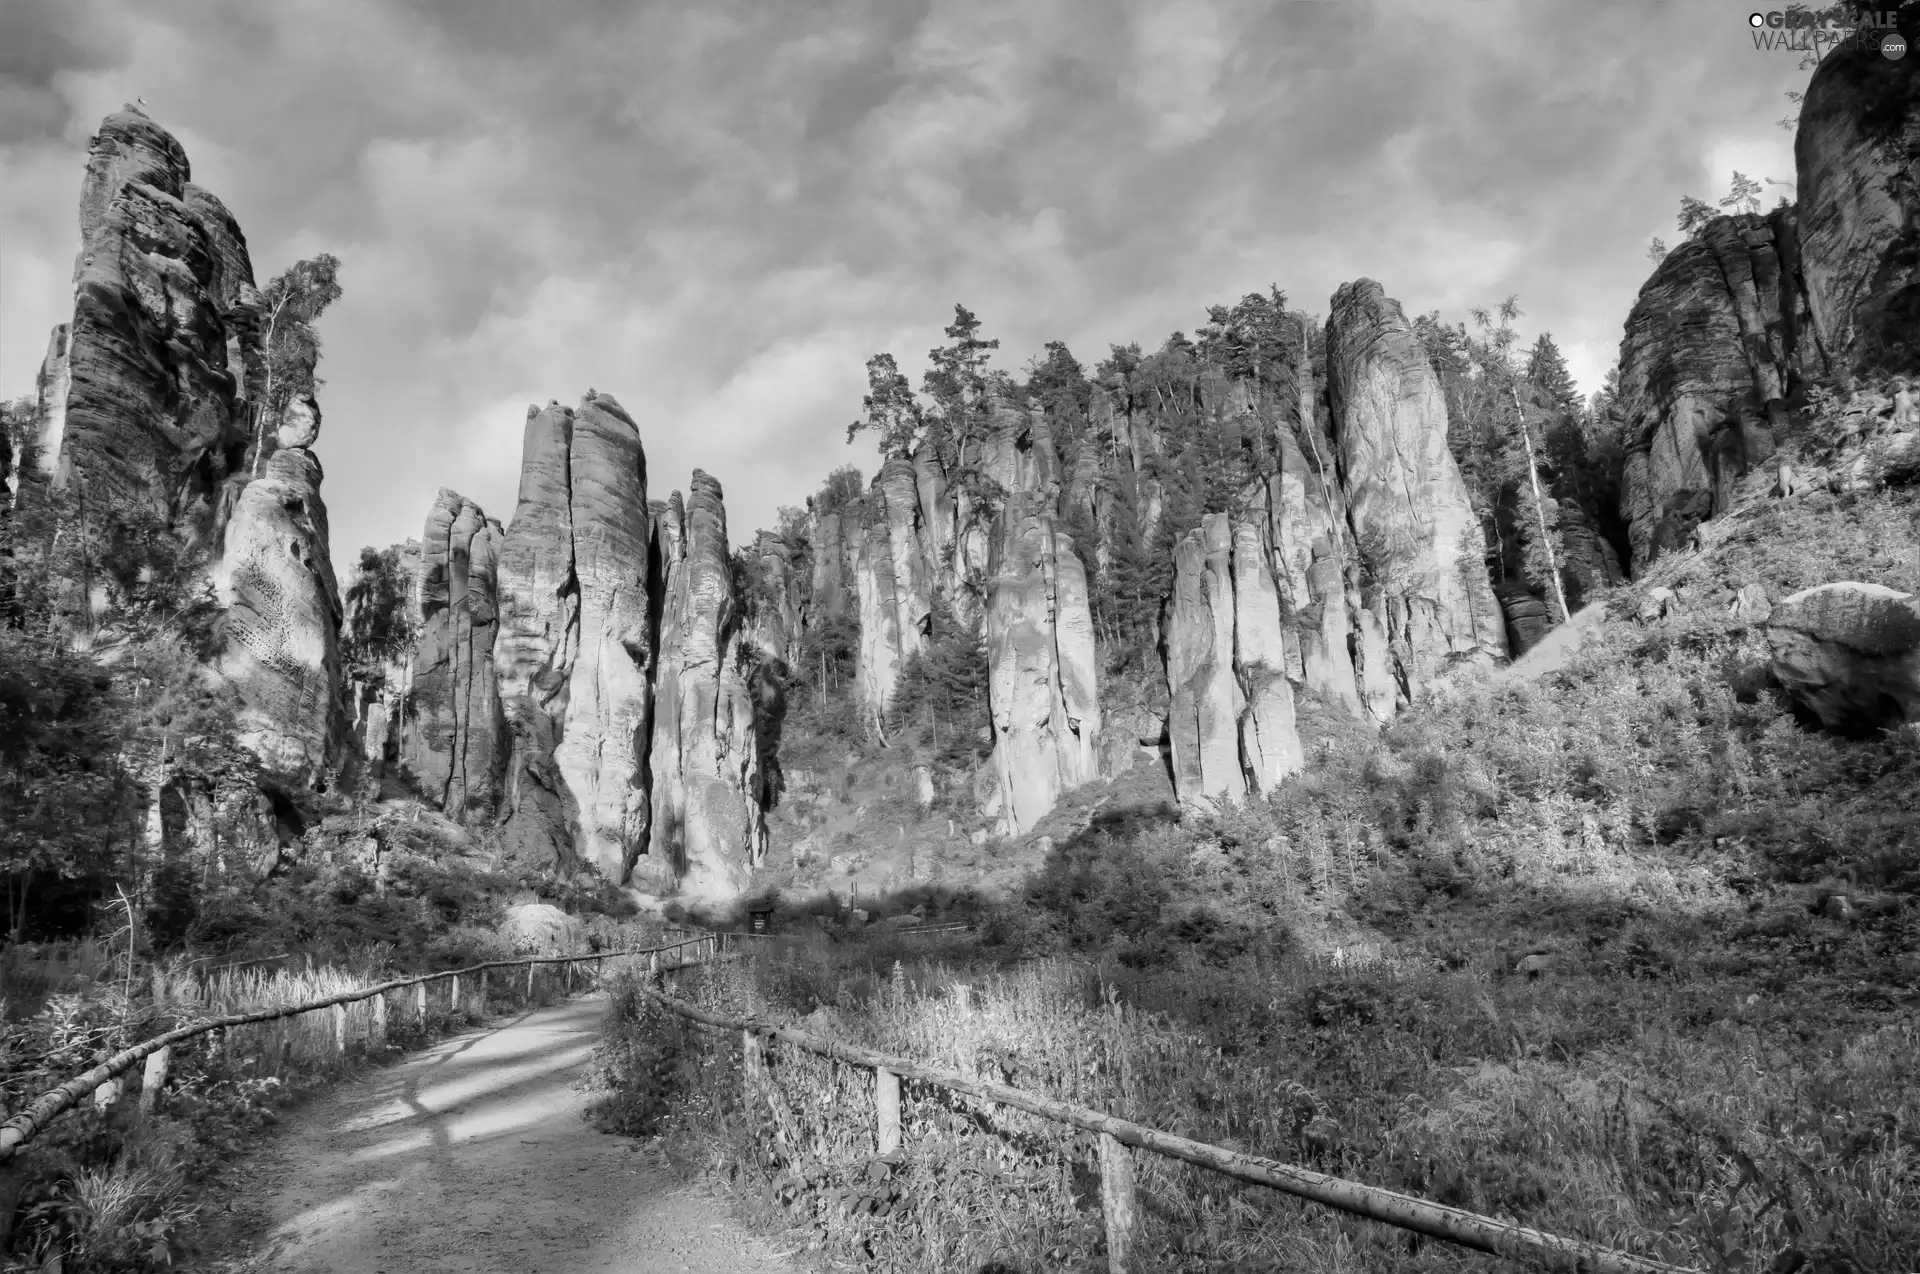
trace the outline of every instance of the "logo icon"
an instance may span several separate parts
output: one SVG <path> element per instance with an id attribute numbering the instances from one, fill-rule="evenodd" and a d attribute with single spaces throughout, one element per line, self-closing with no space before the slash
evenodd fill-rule
<path id="1" fill-rule="evenodd" d="M 1759 28 L 1765 25 L 1766 19 L 1764 14 L 1759 12 L 1755 12 L 1750 15 L 1749 22 L 1751 27 Z"/>
<path id="2" fill-rule="evenodd" d="M 1884 56 L 1891 60 L 1901 60 L 1907 52 L 1907 44 L 1903 35 L 1896 31 L 1888 34 L 1881 42 L 1881 50 Z"/>

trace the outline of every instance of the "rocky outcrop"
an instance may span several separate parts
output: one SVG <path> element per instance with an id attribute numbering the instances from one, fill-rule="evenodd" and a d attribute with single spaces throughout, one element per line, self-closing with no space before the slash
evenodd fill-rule
<path id="1" fill-rule="evenodd" d="M 498 555 L 499 630 L 495 655 L 501 704 L 511 737 L 503 829 L 510 850 L 527 861 L 573 865 L 577 855 L 622 881 L 647 842 L 649 809 L 642 772 L 650 696 L 649 530 L 645 462 L 636 425 L 613 398 L 589 392 L 576 412 L 556 405 L 529 409 L 518 503 Z"/>
<path id="2" fill-rule="evenodd" d="M 499 699 L 493 649 L 499 625 L 498 568 L 505 531 L 473 502 L 442 487 L 426 520 L 419 557 L 418 626 L 409 697 L 412 707 L 403 744 L 406 762 L 423 795 L 454 818 L 490 818 L 496 808 L 501 772 L 506 759 L 507 733 Z"/>
<path id="3" fill-rule="evenodd" d="M 1327 327 L 1327 379 L 1349 525 L 1366 579 L 1357 606 L 1384 638 L 1399 702 L 1413 699 L 1456 662 L 1490 663 L 1507 655 L 1502 615 L 1487 578 L 1485 537 L 1447 443 L 1447 413 L 1438 380 L 1398 303 L 1386 297 L 1376 281 L 1361 279 L 1336 290 Z M 1392 712 L 1376 691 L 1371 707 Z M 1364 667 L 1361 675 L 1379 681 L 1375 670 Z"/>
<path id="4" fill-rule="evenodd" d="M 757 576 L 748 635 L 750 641 L 765 654 L 790 662 L 797 659 L 804 621 L 801 603 L 794 576 L 792 549 L 780 535 L 762 530 L 756 537 L 751 559 Z"/>
<path id="5" fill-rule="evenodd" d="M 1807 337 L 1809 317 L 1797 267 L 1795 212 L 1787 207 L 1765 216 L 1718 217 L 1666 256 L 1643 287 L 1628 320 L 1621 352 L 1619 399 L 1626 416 L 1627 450 L 1621 497 L 1636 571 L 1661 553 L 1683 544 L 1695 524 L 1727 508 L 1737 479 L 1772 454 L 1776 434 L 1785 421 L 1785 399 L 1802 377 L 1819 366 L 1819 353 Z"/>
<path id="6" fill-rule="evenodd" d="M 239 694 L 242 743 L 258 756 L 265 771 L 281 784 L 324 791 L 343 759 L 347 730 L 343 704 L 339 647 L 341 604 L 330 560 L 325 508 L 319 500 L 321 465 L 304 447 L 277 451 L 259 476 L 242 488 L 227 527 L 224 551 L 213 572 L 215 595 L 226 608 L 217 671 Z"/>
<path id="7" fill-rule="evenodd" d="M 244 241 L 219 201 L 191 187 L 188 159 L 177 141 L 133 106 L 106 118 L 92 142 L 80 209 L 81 247 L 75 275 L 75 311 L 66 342 L 65 405 L 48 416 L 47 437 L 58 440 L 55 483 L 83 488 L 96 507 L 146 507 L 179 530 L 214 544 L 233 493 L 221 489 L 248 471 L 247 365 L 257 360 L 249 305 L 255 297 Z"/>
<path id="8" fill-rule="evenodd" d="M 1176 549 L 1174 589 L 1163 619 L 1169 686 L 1168 734 L 1176 793 L 1185 801 L 1238 801 L 1250 791 L 1267 792 L 1305 762 L 1295 722 L 1293 690 L 1288 679 L 1280 597 L 1262 527 L 1253 523 L 1232 524 L 1226 514 L 1211 514 Z"/>
<path id="9" fill-rule="evenodd" d="M 859 639 L 857 649 L 857 672 L 861 697 L 870 715 L 883 715 L 891 703 L 903 662 L 900 612 L 892 548 L 884 521 L 865 525 L 849 540 L 855 556 L 854 580 L 858 606 Z"/>
<path id="10" fill-rule="evenodd" d="M 892 559 L 892 577 L 897 618 L 898 654 L 901 662 L 925 650 L 930 632 L 933 588 L 931 567 L 924 554 L 917 479 L 913 463 L 897 456 L 884 465 L 874 484 L 874 499 L 883 511 L 885 540 Z"/>
<path id="11" fill-rule="evenodd" d="M 1037 491 L 1017 489 L 1009 493 L 994 524 L 985 625 L 994 744 L 993 757 L 1002 826 L 1009 835 L 1025 831 L 1052 808 L 1062 791 L 1096 778 L 1101 717 L 1096 680 L 1096 661 L 1085 574 L 1068 535 L 1057 528 L 1050 500 Z"/>
<path id="12" fill-rule="evenodd" d="M 1790 697 L 1826 729 L 1857 737 L 1884 727 L 1920 720 L 1920 598 L 1880 585 L 1844 581 L 1804 590 L 1773 606 L 1765 621 L 1772 654 L 1771 673 Z"/>
<path id="13" fill-rule="evenodd" d="M 769 785 L 763 779 L 753 691 L 745 671 L 741 608 L 733 593 L 722 488 L 711 476 L 696 470 L 684 505 L 677 494 L 657 511 L 654 547 L 661 619 L 650 766 L 653 808 L 649 871 L 661 877 L 670 869 L 683 896 L 717 901 L 739 895 L 748 872 L 765 856 L 766 838 L 763 801 Z"/>
<path id="14" fill-rule="evenodd" d="M 1795 139 L 1800 256 L 1807 301 L 1822 347 L 1841 367 L 1857 372 L 1911 372 L 1920 369 L 1920 158 L 1920 63 L 1913 58 L 1888 59 L 1875 47 L 1858 47 L 1851 41 L 1822 60 L 1807 86 Z M 1898 24 L 1909 43 L 1920 37 L 1920 11 L 1906 9 Z"/>

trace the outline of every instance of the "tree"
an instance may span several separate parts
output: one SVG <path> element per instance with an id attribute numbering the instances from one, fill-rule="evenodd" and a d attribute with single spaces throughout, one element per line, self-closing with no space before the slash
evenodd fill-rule
<path id="1" fill-rule="evenodd" d="M 256 409 L 255 473 L 261 462 L 266 421 L 279 419 L 294 398 L 311 394 L 322 383 L 315 373 L 322 343 L 315 327 L 318 317 L 343 294 L 337 278 L 340 261 L 329 253 L 295 263 L 261 290 L 266 319 L 263 338 L 267 375 L 262 402 Z"/>
<path id="2" fill-rule="evenodd" d="M 1531 350 L 1525 375 L 1527 379 L 1542 390 L 1555 410 L 1563 412 L 1578 411 L 1580 404 L 1580 397 L 1562 355 L 1549 333 L 1541 333 Z"/>
<path id="3" fill-rule="evenodd" d="M 1735 213 L 1757 214 L 1761 209 L 1760 198 L 1762 191 L 1760 183 L 1735 170 L 1732 175 L 1730 192 L 1720 200 L 1720 207 L 1729 209 Z"/>
<path id="4" fill-rule="evenodd" d="M 864 417 L 848 426 L 847 437 L 850 444 L 861 431 L 878 433 L 883 456 L 909 456 L 921 438 L 923 426 L 923 416 L 907 377 L 899 371 L 893 355 L 880 352 L 867 361 L 869 390 L 863 399 Z"/>
<path id="5" fill-rule="evenodd" d="M 1715 214 L 1712 206 L 1691 196 L 1683 196 L 1677 222 L 1680 233 L 1690 238 L 1714 218 Z"/>
<path id="6" fill-rule="evenodd" d="M 1649 260 L 1656 266 L 1663 262 L 1669 251 L 1663 240 L 1656 236 L 1651 241 L 1648 251 Z"/>

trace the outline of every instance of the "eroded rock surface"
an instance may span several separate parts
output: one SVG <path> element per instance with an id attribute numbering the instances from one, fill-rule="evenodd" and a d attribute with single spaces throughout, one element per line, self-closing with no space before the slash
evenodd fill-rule
<path id="1" fill-rule="evenodd" d="M 259 757 L 265 770 L 281 783 L 324 790 L 341 762 L 347 737 L 339 656 L 340 600 L 330 561 L 325 510 L 319 499 L 321 466 L 309 450 L 292 448 L 275 453 L 261 474 L 242 489 L 228 525 L 223 555 L 213 573 L 215 595 L 227 609 L 218 672 L 237 691 L 241 706 L 241 742 Z"/>
<path id="2" fill-rule="evenodd" d="M 1807 298 L 1820 339 L 1830 356 L 1854 371 L 1911 372 L 1920 368 L 1920 158 L 1920 60 L 1885 58 L 1878 49 L 1846 45 L 1822 60 L 1807 86 L 1795 138 L 1799 232 Z M 1909 44 L 1920 36 L 1920 13 L 1908 8 L 1898 22 Z"/>
<path id="3" fill-rule="evenodd" d="M 1347 513 L 1357 552 L 1371 580 L 1360 600 L 1362 613 L 1371 614 L 1385 639 L 1400 700 L 1414 698 L 1455 661 L 1489 663 L 1507 654 L 1503 619 L 1487 575 L 1485 537 L 1447 443 L 1447 412 L 1438 380 L 1398 303 L 1386 297 L 1378 283 L 1364 278 L 1336 290 L 1327 329 L 1327 375 Z"/>
<path id="4" fill-rule="evenodd" d="M 732 589 L 723 489 L 711 476 L 696 470 L 684 505 L 677 494 L 658 510 L 655 552 L 663 588 L 658 671 L 651 754 L 653 813 L 649 871 L 670 867 L 684 896 L 709 900 L 736 897 L 766 848 L 761 765 L 752 691 L 742 670 L 744 638 L 741 609 Z"/>
<path id="5" fill-rule="evenodd" d="M 408 764 L 424 795 L 454 818 L 492 816 L 508 745 L 494 662 L 494 646 L 499 624 L 498 567 L 505 531 L 471 500 L 442 487 L 424 525 L 419 561 L 418 628 L 410 684 L 413 713 L 404 747 Z"/>
<path id="6" fill-rule="evenodd" d="M 1881 585 L 1842 581 L 1802 591 L 1773 606 L 1766 620 L 1773 676 L 1789 695 L 1827 729 L 1856 737 L 1886 726 L 1920 720 L 1920 598 Z"/>
<path id="7" fill-rule="evenodd" d="M 576 412 L 551 403 L 545 410 L 529 408 L 519 499 L 499 554 L 500 630 L 495 650 L 501 703 L 512 736 L 504 827 L 511 849 L 531 860 L 572 864 L 576 853 L 615 880 L 623 879 L 646 843 L 650 813 L 641 769 L 650 699 L 649 533 L 645 462 L 636 425 L 613 398 L 589 392 Z"/>

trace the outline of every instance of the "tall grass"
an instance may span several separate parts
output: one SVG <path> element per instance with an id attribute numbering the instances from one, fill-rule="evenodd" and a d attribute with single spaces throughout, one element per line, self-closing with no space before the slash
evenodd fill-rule
<path id="1" fill-rule="evenodd" d="M 1719 977 L 1679 995 L 1672 985 L 1619 986 L 1589 975 L 1537 983 L 1469 970 L 1300 958 L 1151 972 L 1078 960 L 1046 959 L 1005 971 L 903 961 L 882 977 L 846 948 L 819 947 L 680 975 L 679 991 L 713 1008 L 769 1014 L 818 1033 L 1095 1107 L 1183 1136 L 1308 1166 L 1542 1228 L 1715 1271 L 1760 1271 L 1794 1251 L 1813 1269 L 1906 1269 L 1920 1250 L 1920 1101 L 1913 1021 L 1838 1030 L 1809 1050 L 1777 1007 L 1746 1003 Z M 829 1252 L 885 1270 L 1102 1268 L 1096 1161 L 1087 1137 L 1044 1120 L 908 1084 L 903 1097 L 904 1156 L 876 1166 L 870 1075 L 779 1044 L 768 1066 L 800 1135 L 785 1143 L 767 1101 L 743 1104 L 737 1040 L 689 1030 L 629 990 L 618 996 L 609 1047 L 654 1062 L 612 1075 L 656 1102 L 653 1127 Z M 1495 1270 L 1502 1264 L 1151 1155 L 1139 1156 L 1151 1269 Z M 1727 1012 L 1702 1029 L 1698 1011 L 1715 997 Z"/>

